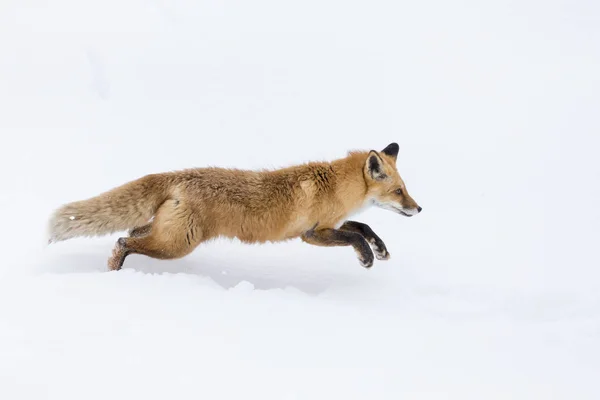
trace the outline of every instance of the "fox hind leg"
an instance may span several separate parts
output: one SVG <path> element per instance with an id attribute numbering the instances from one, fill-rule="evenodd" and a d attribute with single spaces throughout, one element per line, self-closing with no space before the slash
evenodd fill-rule
<path id="1" fill-rule="evenodd" d="M 120 270 L 123 264 L 126 257 L 130 254 L 125 246 L 124 238 L 120 238 L 117 242 L 114 248 L 112 253 L 112 257 L 108 261 L 108 269 L 111 271 L 116 270 Z"/>
<path id="2" fill-rule="evenodd" d="M 129 231 L 129 237 L 142 237 L 148 235 L 150 232 L 152 227 L 152 223 L 148 223 L 148 224 L 138 227 L 134 228 Z"/>
<path id="3" fill-rule="evenodd" d="M 183 202 L 178 200 L 167 200 L 159 209 L 148 233 L 144 236 L 121 237 L 117 242 L 108 263 L 109 270 L 120 270 L 126 257 L 131 254 L 139 254 L 158 259 L 173 259 L 180 258 L 192 252 L 204 239 L 203 233 L 200 228 L 198 216 Z"/>

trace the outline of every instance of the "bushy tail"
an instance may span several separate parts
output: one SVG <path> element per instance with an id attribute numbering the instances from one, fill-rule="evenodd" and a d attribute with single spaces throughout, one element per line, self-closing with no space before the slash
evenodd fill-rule
<path id="1" fill-rule="evenodd" d="M 49 243 L 61 241 L 80 236 L 98 236 L 125 230 L 146 224 L 163 202 L 168 198 L 171 184 L 168 178 L 163 175 L 149 175 L 125 184 L 92 198 L 67 204 L 57 209 L 50 218 L 48 227 Z"/>

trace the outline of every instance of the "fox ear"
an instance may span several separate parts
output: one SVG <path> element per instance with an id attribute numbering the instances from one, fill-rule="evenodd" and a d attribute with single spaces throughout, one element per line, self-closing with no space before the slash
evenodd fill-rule
<path id="1" fill-rule="evenodd" d="M 397 157 L 399 150 L 399 145 L 394 142 L 389 144 L 386 148 L 382 150 L 382 153 L 386 154 L 386 155 L 391 157 L 395 160 L 394 161 L 398 158 Z"/>
<path id="2" fill-rule="evenodd" d="M 383 162 L 377 152 L 373 150 L 371 150 L 367 158 L 366 167 L 367 172 L 370 177 L 375 180 L 384 180 L 387 176 L 383 170 Z"/>

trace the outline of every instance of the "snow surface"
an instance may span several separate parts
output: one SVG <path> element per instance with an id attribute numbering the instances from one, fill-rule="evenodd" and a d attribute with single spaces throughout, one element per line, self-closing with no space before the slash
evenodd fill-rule
<path id="1" fill-rule="evenodd" d="M 0 266 L 0 398 L 5 399 L 520 399 L 600 399 L 600 234 L 600 161 L 600 4 L 593 1 L 416 2 L 315 0 L 302 1 L 56 0 L 52 2 L 4 0 L 0 14 L 0 157 L 3 260 Z M 60 204 L 85 198 L 147 173 L 209 165 L 249 168 L 278 167 L 305 161 L 341 157 L 350 149 L 381 149 L 394 140 L 400 144 L 399 171 L 424 212 L 410 219 L 372 208 L 356 218 L 371 225 L 386 243 L 392 258 L 363 270 L 350 248 L 316 248 L 297 241 L 257 246 L 221 241 L 201 246 L 192 255 L 177 261 L 159 261 L 131 255 L 121 272 L 104 272 L 116 235 L 95 239 L 78 239 L 46 247 L 44 231 L 49 213 Z"/>

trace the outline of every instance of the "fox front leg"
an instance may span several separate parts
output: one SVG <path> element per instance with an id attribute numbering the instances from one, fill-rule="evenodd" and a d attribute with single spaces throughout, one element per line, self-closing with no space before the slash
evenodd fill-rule
<path id="1" fill-rule="evenodd" d="M 307 243 L 319 246 L 352 246 L 356 252 L 361 265 L 366 268 L 372 267 L 374 259 L 373 253 L 366 240 L 360 233 L 326 228 L 317 230 L 313 229 L 306 232 L 302 235 L 302 240 Z"/>
<path id="2" fill-rule="evenodd" d="M 381 238 L 366 224 L 360 222 L 354 221 L 346 221 L 340 228 L 340 230 L 359 233 L 364 237 L 371 246 L 378 260 L 387 260 L 390 258 L 390 254 Z"/>

